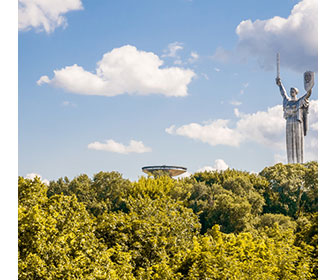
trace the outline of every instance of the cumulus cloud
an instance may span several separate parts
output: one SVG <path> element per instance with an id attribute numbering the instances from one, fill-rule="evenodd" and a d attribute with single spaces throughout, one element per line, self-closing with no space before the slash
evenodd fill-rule
<path id="1" fill-rule="evenodd" d="M 98 141 L 89 144 L 88 147 L 90 149 L 99 150 L 117 153 L 122 154 L 138 153 L 142 153 L 151 152 L 151 148 L 145 146 L 142 141 L 139 141 L 131 140 L 128 146 L 121 143 L 115 142 L 114 140 L 110 139 L 111 140 L 107 140 L 105 143 L 97 142 Z"/>
<path id="2" fill-rule="evenodd" d="M 185 136 L 192 139 L 196 139 L 209 144 L 213 146 L 221 144 L 222 145 L 226 145 L 238 147 L 243 139 L 241 134 L 237 131 L 228 127 L 229 120 L 218 119 L 214 121 L 202 124 L 194 123 L 188 124 L 177 128 L 173 125 L 165 130 L 169 134 L 174 134 L 178 135 Z"/>
<path id="3" fill-rule="evenodd" d="M 184 96 L 188 95 L 187 88 L 195 74 L 192 70 L 177 67 L 161 68 L 163 62 L 155 53 L 138 50 L 133 46 L 127 45 L 122 47 L 113 49 L 113 50 L 103 55 L 103 57 L 97 64 L 96 73 L 92 73 L 75 64 L 71 66 L 67 66 L 59 70 L 54 70 L 54 76 L 51 80 L 46 76 L 42 76 L 37 82 L 38 85 L 47 84 L 62 88 L 72 93 L 88 95 L 114 96 L 127 93 L 140 95 L 157 94 L 162 94 L 166 96 Z"/>
<path id="4" fill-rule="evenodd" d="M 281 104 L 273 107 L 269 108 L 265 111 L 261 111 L 251 114 L 245 114 L 240 112 L 236 107 L 235 114 L 238 119 L 234 125 L 229 126 L 230 120 L 219 119 L 200 124 L 196 123 L 190 123 L 177 128 L 174 124 L 165 130 L 168 134 L 184 136 L 192 139 L 199 140 L 212 146 L 219 145 L 224 145 L 238 147 L 243 143 L 248 142 L 255 142 L 268 147 L 272 149 L 285 151 L 285 121 L 283 117 L 283 109 Z M 309 117 L 309 129 L 305 141 L 306 158 L 317 159 L 317 132 L 316 128 L 318 125 L 318 107 L 316 99 L 310 102 Z"/>
<path id="5" fill-rule="evenodd" d="M 236 28 L 236 32 L 239 38 L 238 50 L 242 51 L 246 56 L 251 55 L 257 57 L 260 65 L 266 69 L 274 69 L 275 61 L 275 54 L 280 51 L 281 57 L 281 65 L 300 72 L 308 70 L 317 71 L 318 41 L 318 23 L 317 0 L 303 0 L 295 5 L 292 10 L 290 15 L 286 18 L 276 16 L 270 19 L 264 20 L 257 20 L 253 22 L 250 19 L 242 21 Z"/>
<path id="6" fill-rule="evenodd" d="M 236 128 L 237 132 L 241 134 L 244 141 L 253 141 L 261 144 L 266 145 L 271 147 L 282 148 L 284 143 L 283 138 L 285 130 L 285 121 L 283 118 L 283 110 L 282 105 L 278 105 L 267 109 L 267 111 L 259 111 L 253 114 L 249 114 L 239 113 L 240 120 L 236 124 Z"/>
<path id="7" fill-rule="evenodd" d="M 34 28 L 38 31 L 43 31 L 50 33 L 54 31 L 57 27 L 61 26 L 65 27 L 67 23 L 66 19 L 63 15 L 71 11 L 84 9 L 82 5 L 81 0 L 19 0 L 18 11 L 18 24 L 19 30 L 24 31 Z"/>
<path id="8" fill-rule="evenodd" d="M 49 180 L 45 179 L 42 179 L 42 176 L 36 173 L 28 173 L 24 178 L 32 180 L 34 180 L 35 177 L 38 177 L 41 181 L 43 183 L 47 185 L 49 185 Z"/>
<path id="9" fill-rule="evenodd" d="M 214 166 L 205 166 L 197 170 L 197 172 L 212 171 L 220 171 L 228 169 L 230 167 L 221 159 L 216 159 L 215 162 Z"/>

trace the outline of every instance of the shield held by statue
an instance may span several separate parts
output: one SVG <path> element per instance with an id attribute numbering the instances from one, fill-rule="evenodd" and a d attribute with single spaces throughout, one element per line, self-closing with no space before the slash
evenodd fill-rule
<path id="1" fill-rule="evenodd" d="M 308 91 L 312 89 L 314 85 L 314 72 L 310 71 L 306 71 L 304 74 L 304 87 L 306 91 Z"/>

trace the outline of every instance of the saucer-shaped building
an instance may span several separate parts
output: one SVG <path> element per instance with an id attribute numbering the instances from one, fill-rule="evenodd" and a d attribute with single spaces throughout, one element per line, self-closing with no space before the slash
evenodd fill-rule
<path id="1" fill-rule="evenodd" d="M 177 176 L 182 174 L 187 171 L 187 168 L 178 166 L 172 166 L 162 165 L 160 166 L 148 166 L 142 167 L 142 171 L 151 176 L 158 177 L 158 176 L 167 175 L 171 177 Z"/>

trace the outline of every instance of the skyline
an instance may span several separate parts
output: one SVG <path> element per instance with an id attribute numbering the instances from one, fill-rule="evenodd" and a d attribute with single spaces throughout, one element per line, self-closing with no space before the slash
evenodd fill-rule
<path id="1" fill-rule="evenodd" d="M 37 25 L 39 17 L 29 21 L 30 13 L 23 10 L 19 17 L 19 175 L 40 174 L 45 180 L 54 180 L 66 176 L 72 178 L 84 172 L 90 176 L 100 171 L 117 171 L 133 181 L 142 176 L 141 167 L 149 165 L 175 165 L 187 167 L 190 173 L 202 170 L 233 168 L 257 173 L 266 166 L 285 161 L 285 121 L 282 117 L 282 101 L 275 80 L 275 54 L 280 51 L 281 59 L 280 74 L 287 91 L 292 85 L 300 89 L 299 96 L 303 95 L 303 71 L 310 70 L 316 71 L 315 84 L 311 98 L 308 135 L 305 139 L 305 160 L 317 160 L 318 94 L 317 50 L 317 1 L 260 1 L 257 6 L 241 1 L 229 4 L 216 1 L 210 4 L 199 1 L 176 0 L 169 2 L 144 1 L 140 4 L 135 1 L 119 1 L 96 4 L 85 1 L 71 1 L 50 18 L 47 4 L 41 21 L 42 25 Z"/>

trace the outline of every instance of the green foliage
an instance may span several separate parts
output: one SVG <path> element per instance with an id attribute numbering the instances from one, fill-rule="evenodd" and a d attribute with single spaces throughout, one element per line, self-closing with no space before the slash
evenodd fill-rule
<path id="1" fill-rule="evenodd" d="M 199 213 L 202 226 L 202 234 L 216 224 L 220 225 L 222 231 L 228 233 L 235 232 L 235 233 L 250 229 L 253 223 L 253 217 L 262 213 L 263 207 L 265 203 L 262 193 L 263 189 L 267 186 L 267 181 L 260 176 L 246 172 L 237 171 L 228 169 L 220 172 L 204 172 L 196 173 L 188 180 L 193 186 L 189 200 L 189 206 L 193 209 L 195 213 Z"/>
<path id="2" fill-rule="evenodd" d="M 184 279 L 263 279 L 311 279 L 312 275 L 309 270 L 309 265 L 306 264 L 310 262 L 309 256 L 293 245 L 293 236 L 289 235 L 285 239 L 276 228 L 272 234 L 278 237 L 274 239 L 267 237 L 254 237 L 249 233 L 241 233 L 237 235 L 231 234 L 224 234 L 219 231 L 219 226 L 214 226 L 207 234 L 198 238 L 194 238 L 194 243 L 187 257 L 181 267 L 182 272 L 188 276 Z"/>
<path id="3" fill-rule="evenodd" d="M 256 222 L 255 226 L 259 231 L 263 231 L 274 226 L 276 224 L 280 231 L 284 232 L 289 231 L 294 232 L 296 228 L 297 224 L 292 218 L 281 214 L 273 214 L 267 213 L 257 218 L 258 221 Z"/>
<path id="4" fill-rule="evenodd" d="M 49 197 L 55 194 L 76 195 L 79 202 L 83 202 L 89 212 L 97 216 L 101 214 L 105 211 L 113 211 L 123 209 L 126 211 L 123 198 L 126 194 L 131 185 L 130 181 L 122 178 L 121 174 L 117 172 L 100 172 L 95 174 L 92 181 L 87 175 L 81 175 L 70 181 L 66 178 L 51 182 L 48 191 L 48 195 Z"/>
<path id="5" fill-rule="evenodd" d="M 266 178 L 269 183 L 264 194 L 266 202 L 264 209 L 264 213 L 278 213 L 297 218 L 302 213 L 312 213 L 317 212 L 317 199 L 318 187 L 317 162 L 311 162 L 304 164 L 289 164 L 285 165 L 280 163 L 273 166 L 265 168 L 260 174 L 262 176 Z"/>
<path id="6" fill-rule="evenodd" d="M 110 253 L 107 250 L 106 246 L 97 239 L 94 234 L 93 222 L 85 209 L 84 205 L 77 202 L 76 196 L 71 196 L 55 195 L 48 199 L 46 195 L 46 186 L 41 183 L 39 179 L 32 181 L 19 178 L 19 202 L 18 217 L 19 226 L 18 230 L 19 238 L 19 279 L 116 279 L 117 275 L 114 266 L 109 257 Z"/>
<path id="7" fill-rule="evenodd" d="M 164 199 L 160 198 L 153 200 L 147 196 L 143 197 L 139 196 L 136 199 L 130 198 L 128 206 L 130 210 L 128 214 L 121 212 L 105 213 L 97 218 L 97 225 L 96 234 L 98 238 L 102 238 L 107 246 L 115 251 L 122 252 L 127 252 L 131 257 L 131 261 L 134 275 L 139 279 L 144 275 L 152 275 L 157 274 L 162 276 L 162 273 L 172 275 L 177 268 L 181 259 L 192 242 L 192 237 L 198 234 L 200 226 L 198 222 L 197 217 L 191 210 L 186 208 L 180 203 L 175 202 L 168 198 Z M 168 266 L 162 270 L 162 265 Z"/>
<path id="8" fill-rule="evenodd" d="M 47 201 L 46 193 L 47 193 L 48 188 L 46 185 L 42 184 L 41 180 L 37 177 L 36 176 L 34 180 L 28 180 L 21 177 L 19 177 L 18 184 L 18 198 L 19 206 L 24 207 L 28 209 L 38 204 L 43 203 Z"/>
<path id="9" fill-rule="evenodd" d="M 135 183 L 125 179 L 118 172 L 99 172 L 91 179 L 85 173 L 70 180 L 66 177 L 45 185 L 37 178 L 30 180 L 19 177 L 19 228 L 19 279 L 172 279 L 317 279 L 317 243 L 318 237 L 317 216 L 317 162 L 303 164 L 279 164 L 266 168 L 258 175 L 235 170 L 227 170 L 219 172 L 199 172 L 188 178 L 175 180 L 167 176 L 152 178 L 141 177 Z"/>
<path id="10" fill-rule="evenodd" d="M 295 245 L 301 247 L 303 251 L 308 246 L 314 247 L 312 251 L 311 250 L 312 266 L 313 272 L 317 280 L 318 266 L 318 212 L 305 216 L 302 216 L 297 219 L 297 227 L 296 232 Z"/>

